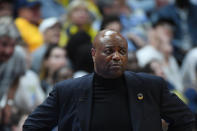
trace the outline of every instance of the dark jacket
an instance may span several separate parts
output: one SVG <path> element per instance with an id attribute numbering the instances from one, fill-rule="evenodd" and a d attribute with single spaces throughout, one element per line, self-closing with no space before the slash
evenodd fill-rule
<path id="1" fill-rule="evenodd" d="M 161 117 L 170 123 L 169 131 L 191 131 L 192 124 L 194 121 L 194 116 L 185 104 L 175 95 L 169 92 L 166 86 L 166 84 L 161 78 L 145 74 L 137 74 L 130 72 L 125 72 L 124 74 L 126 82 L 126 86 L 128 89 L 128 97 L 131 122 L 134 131 L 162 131 Z M 80 78 L 67 80 L 59 83 L 55 86 L 53 90 L 43 104 L 38 107 L 28 118 L 25 122 L 23 127 L 24 131 L 49 130 L 57 124 L 60 131 L 89 131 L 89 126 L 91 115 L 92 100 L 92 96 L 93 74 L 91 74 Z M 140 101 L 139 97 L 139 92 L 144 96 Z"/>

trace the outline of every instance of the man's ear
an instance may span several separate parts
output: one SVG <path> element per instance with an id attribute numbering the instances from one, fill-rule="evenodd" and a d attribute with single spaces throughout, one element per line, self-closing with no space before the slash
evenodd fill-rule
<path id="1" fill-rule="evenodd" d="M 95 48 L 92 48 L 91 51 L 91 53 L 93 61 L 94 61 L 96 52 Z"/>

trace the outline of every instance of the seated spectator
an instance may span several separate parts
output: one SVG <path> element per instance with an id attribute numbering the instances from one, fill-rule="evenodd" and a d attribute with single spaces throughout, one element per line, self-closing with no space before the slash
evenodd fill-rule
<path id="1" fill-rule="evenodd" d="M 66 21 L 64 23 L 62 33 L 61 32 L 60 45 L 61 47 L 65 47 L 67 43 L 71 36 L 75 34 L 80 31 L 85 31 L 91 38 L 92 41 L 96 35 L 97 31 L 93 29 L 92 24 L 93 20 L 90 14 L 91 14 L 87 6 L 87 2 L 86 1 L 76 0 L 70 3 L 68 7 L 68 11 Z"/>
<path id="2" fill-rule="evenodd" d="M 30 69 L 32 61 L 30 51 L 29 53 L 28 48 L 26 44 L 24 44 L 22 45 L 25 58 L 26 62 L 25 61 L 26 70 L 24 75 L 20 77 L 19 81 L 18 88 L 16 91 L 16 93 L 14 99 L 15 104 L 18 110 L 20 111 L 21 115 L 27 115 L 33 111 L 38 105 L 42 103 L 45 97 L 44 93 L 41 87 L 41 83 L 39 79 L 39 76 L 34 72 Z M 20 117 L 19 118 L 20 120 Z"/>
<path id="3" fill-rule="evenodd" d="M 158 60 L 163 63 L 162 64 L 163 72 L 165 73 L 166 79 L 174 85 L 176 89 L 182 92 L 183 90 L 182 80 L 180 76 L 180 72 L 178 64 L 172 53 L 172 47 L 171 42 L 173 35 L 173 24 L 167 19 L 161 19 L 156 23 L 154 24 L 153 29 L 149 37 L 150 45 L 148 45 L 138 51 L 137 52 L 137 57 L 139 61 L 139 64 L 142 68 L 147 63 L 154 59 Z"/>
<path id="4" fill-rule="evenodd" d="M 0 3 L 0 10 L 1 8 L 0 13 L 0 17 L 5 16 L 12 16 L 13 14 L 13 0 L 1 0 Z"/>
<path id="5" fill-rule="evenodd" d="M 197 48 L 194 48 L 188 52 L 185 57 L 183 61 L 183 63 L 181 69 L 181 75 L 183 79 L 184 91 L 185 94 L 189 101 L 188 105 L 192 111 L 196 114 L 197 114 Z M 197 124 L 196 125 L 197 127 Z"/>
<path id="6" fill-rule="evenodd" d="M 148 37 L 148 44 L 142 48 L 137 51 L 136 53 L 137 59 L 138 57 L 139 65 L 140 67 L 144 67 L 147 63 L 153 59 L 162 60 L 164 59 L 164 57 L 160 51 L 161 47 L 161 42 L 164 38 L 162 37 L 163 35 L 169 38 L 173 37 L 173 25 L 172 21 L 171 21 L 167 19 L 159 19 L 159 20 L 154 23 L 153 22 L 152 29 L 149 30 Z M 144 57 L 145 56 L 147 57 Z"/>
<path id="7" fill-rule="evenodd" d="M 172 3 L 165 6 L 157 11 L 153 16 L 153 20 L 160 18 L 167 18 L 172 20 L 175 24 L 174 32 L 173 45 L 176 59 L 177 59 L 180 64 L 181 64 L 185 54 L 186 54 L 188 50 L 197 45 L 197 32 L 196 27 L 197 29 L 197 24 L 195 24 L 197 20 L 197 15 L 193 12 L 197 12 L 197 5 L 192 4 L 190 1 L 191 0 L 175 0 L 175 3 Z"/>
<path id="8" fill-rule="evenodd" d="M 68 42 L 66 49 L 68 53 L 68 56 L 71 62 L 74 72 L 81 70 L 79 71 L 85 71 L 90 73 L 93 72 L 93 61 L 91 56 L 91 52 L 92 44 L 90 36 L 85 32 L 83 31 L 79 31 L 79 32 L 72 36 Z"/>
<path id="9" fill-rule="evenodd" d="M 183 79 L 183 84 L 186 89 L 188 88 L 195 87 L 197 90 L 197 81 L 196 72 L 197 56 L 197 48 L 194 48 L 188 52 L 183 61 L 183 63 L 181 67 L 181 75 Z"/>
<path id="10" fill-rule="evenodd" d="M 98 32 L 100 30 L 101 24 L 102 21 L 105 16 L 117 15 L 118 16 L 120 15 L 120 11 L 119 8 L 120 10 L 119 6 L 120 8 L 119 0 L 96 0 L 96 2 L 95 2 L 101 15 L 99 20 L 98 18 L 96 21 L 95 20 L 93 24 L 94 30 L 95 28 Z"/>
<path id="11" fill-rule="evenodd" d="M 100 27 L 100 30 L 106 29 L 110 29 L 116 31 L 117 32 L 121 32 L 122 28 L 122 23 L 121 25 L 120 19 L 118 15 L 108 15 L 104 16 L 104 17 Z"/>
<path id="12" fill-rule="evenodd" d="M 48 47 L 43 59 L 42 64 L 40 75 L 41 83 L 43 89 L 47 97 L 50 91 L 51 91 L 54 84 L 54 80 L 53 77 L 55 72 L 61 68 L 65 66 L 68 66 L 66 54 L 66 51 L 62 48 L 56 45 L 51 45 Z"/>
<path id="13" fill-rule="evenodd" d="M 18 87 L 19 78 L 25 73 L 25 61 L 24 56 L 21 51 L 23 49 L 19 46 L 14 46 L 18 43 L 19 34 L 11 17 L 0 17 L 0 68 L 0 130 L 5 130 L 5 128 L 10 128 L 11 122 L 11 117 L 13 106 L 13 101 L 16 90 Z"/>
<path id="14" fill-rule="evenodd" d="M 164 59 L 162 63 L 162 67 L 165 74 L 167 80 L 173 84 L 175 86 L 176 90 L 180 90 L 178 91 L 183 92 L 184 87 L 183 85 L 182 78 L 180 73 L 180 69 L 178 63 L 172 53 L 172 51 L 171 38 L 167 37 L 163 34 L 161 38 L 161 42 L 160 51 L 164 57 Z"/>
<path id="15" fill-rule="evenodd" d="M 40 47 L 33 52 L 32 55 L 32 70 L 33 70 L 37 73 L 39 73 L 41 66 L 42 61 L 45 53 L 48 47 L 48 46 L 53 45 L 58 45 L 58 44 L 60 37 L 61 26 L 59 20 L 57 18 L 53 17 L 52 18 L 48 18 L 43 20 L 39 27 L 39 29 L 43 36 L 44 42 L 41 47 Z"/>
<path id="16" fill-rule="evenodd" d="M 41 20 L 40 7 L 40 2 L 36 0 L 32 1 L 26 0 L 16 0 L 14 5 L 15 7 L 16 18 L 15 22 L 18 29 L 20 33 L 22 38 L 24 41 L 28 46 L 30 51 L 32 52 L 36 50 L 38 48 L 43 44 L 43 38 L 38 28 L 38 26 Z"/>

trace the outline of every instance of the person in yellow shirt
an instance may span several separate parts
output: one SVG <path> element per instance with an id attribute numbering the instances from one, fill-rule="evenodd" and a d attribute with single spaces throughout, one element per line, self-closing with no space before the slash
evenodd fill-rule
<path id="1" fill-rule="evenodd" d="M 91 15 L 90 14 L 90 10 L 88 9 L 88 5 L 87 1 L 76 0 L 78 1 L 73 1 L 69 4 L 67 9 L 68 13 L 67 14 L 66 19 L 63 25 L 63 30 L 62 30 L 59 44 L 61 47 L 65 47 L 67 43 L 71 36 L 79 32 L 80 31 L 85 31 L 91 38 L 92 41 L 96 35 L 97 31 L 92 27 L 92 24 L 93 20 Z"/>
<path id="2" fill-rule="evenodd" d="M 38 26 L 41 20 L 40 7 L 40 2 L 35 0 L 16 0 L 15 7 L 16 16 L 15 23 L 20 33 L 22 38 L 27 45 L 28 43 L 29 51 L 32 52 L 34 51 L 43 44 L 43 37 L 38 28 Z"/>

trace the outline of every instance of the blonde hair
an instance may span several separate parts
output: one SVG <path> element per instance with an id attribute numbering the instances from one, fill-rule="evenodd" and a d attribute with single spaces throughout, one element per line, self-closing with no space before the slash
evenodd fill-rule
<path id="1" fill-rule="evenodd" d="M 79 7 L 83 7 L 84 8 L 90 13 L 88 6 L 88 5 L 87 1 L 83 0 L 74 0 L 68 5 L 67 12 L 68 10 L 67 15 L 67 19 L 71 18 L 70 17 L 70 16 L 75 9 Z"/>

